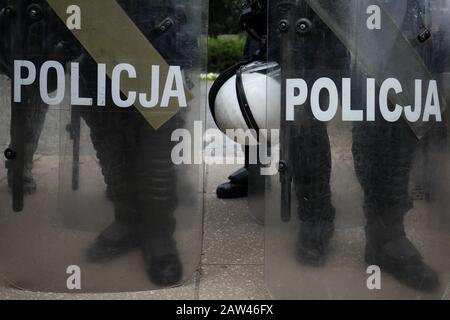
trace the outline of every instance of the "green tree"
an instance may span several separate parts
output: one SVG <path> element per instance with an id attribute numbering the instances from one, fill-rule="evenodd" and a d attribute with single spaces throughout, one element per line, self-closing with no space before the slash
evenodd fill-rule
<path id="1" fill-rule="evenodd" d="M 219 73 L 223 71 L 234 64 L 242 59 L 243 51 L 245 43 L 245 37 L 241 36 L 223 36 L 221 37 L 210 37 L 208 41 L 208 72 L 215 72 Z"/>
<path id="2" fill-rule="evenodd" d="M 210 0 L 209 15 L 209 34 L 214 37 L 223 34 L 236 34 L 241 33 L 239 26 L 239 16 L 243 0 Z"/>

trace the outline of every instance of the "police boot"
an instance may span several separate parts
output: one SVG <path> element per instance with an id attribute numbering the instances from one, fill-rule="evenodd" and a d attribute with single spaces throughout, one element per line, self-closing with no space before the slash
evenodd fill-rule
<path id="1" fill-rule="evenodd" d="M 406 285 L 417 290 L 426 291 L 432 291 L 439 286 L 439 281 L 437 273 L 424 262 L 420 253 L 406 236 L 403 222 L 407 209 L 394 207 L 384 208 L 375 207 L 371 208 L 365 208 L 367 218 L 366 233 L 366 245 L 365 260 L 370 265 L 376 265 L 393 275 L 397 280 Z"/>
<path id="2" fill-rule="evenodd" d="M 175 241 L 172 236 L 167 235 L 156 237 L 154 234 L 150 236 L 143 236 L 141 244 L 146 271 L 151 281 L 155 284 L 162 287 L 174 286 L 181 281 L 183 271 L 182 264 L 180 260 Z"/>
<path id="3" fill-rule="evenodd" d="M 334 222 L 335 210 L 331 203 L 325 205 L 320 205 L 316 208 L 312 205 L 305 202 L 300 210 L 300 230 L 297 245 L 297 259 L 301 264 L 315 266 L 321 266 L 325 264 L 327 251 L 328 249 L 330 240 L 334 232 Z"/>
<path id="4" fill-rule="evenodd" d="M 26 194 L 30 195 L 35 193 L 37 189 L 37 186 L 35 181 L 32 175 L 32 171 L 29 165 L 24 168 L 23 179 L 23 190 L 24 194 Z M 11 190 L 12 189 L 13 185 L 13 179 L 12 164 L 10 160 L 5 161 L 5 166 L 7 169 L 7 178 L 8 186 Z"/>
<path id="5" fill-rule="evenodd" d="M 246 197 L 248 193 L 248 173 L 247 168 L 243 167 L 229 176 L 229 182 L 224 183 L 218 186 L 216 190 L 217 197 L 223 199 L 230 199 L 235 198 Z"/>
<path id="6" fill-rule="evenodd" d="M 130 251 L 138 246 L 138 236 L 135 228 L 118 221 L 115 221 L 101 232 L 92 245 L 86 250 L 86 257 L 89 262 L 102 262 L 113 259 Z"/>

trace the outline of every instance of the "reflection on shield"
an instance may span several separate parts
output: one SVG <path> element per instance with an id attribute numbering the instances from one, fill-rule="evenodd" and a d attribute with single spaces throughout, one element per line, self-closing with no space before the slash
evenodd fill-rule
<path id="1" fill-rule="evenodd" d="M 7 158 L 6 166 L 0 166 L 0 272 L 12 286 L 31 290 L 93 292 L 144 290 L 178 285 L 191 278 L 200 260 L 202 208 L 202 167 L 197 164 L 175 165 L 172 159 L 172 150 L 177 141 L 172 141 L 172 133 L 178 129 L 193 135 L 194 121 L 202 121 L 205 109 L 200 74 L 203 70 L 204 19 L 202 1 L 103 0 L 94 1 L 1 1 L 0 28 L 1 91 L 0 142 Z M 202 150 L 191 150 L 194 155 Z"/>
<path id="2" fill-rule="evenodd" d="M 280 172 L 266 183 L 266 280 L 274 297 L 296 299 L 421 299 L 440 298 L 447 287 L 449 276 L 450 224 L 448 196 L 450 189 L 449 146 L 447 121 L 449 54 L 450 47 L 448 6 L 445 1 L 352 1 L 283 1 L 269 0 L 268 58 L 281 66 L 281 93 Z"/>

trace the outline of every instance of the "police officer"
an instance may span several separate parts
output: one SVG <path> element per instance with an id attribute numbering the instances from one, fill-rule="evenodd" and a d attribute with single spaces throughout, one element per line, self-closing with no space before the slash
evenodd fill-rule
<path id="1" fill-rule="evenodd" d="M 235 198 L 246 197 L 248 193 L 248 175 L 249 177 L 248 168 L 249 164 L 248 163 L 249 153 L 248 147 L 244 147 L 245 161 L 245 166 L 232 173 L 228 178 L 228 181 L 219 185 L 216 190 L 217 197 L 223 199 L 230 199 Z M 261 52 L 261 40 L 248 35 L 245 44 L 243 56 L 243 60 L 249 62 L 264 59 L 264 53 Z"/>
<path id="2" fill-rule="evenodd" d="M 182 266 L 173 234 L 176 222 L 174 216 L 174 212 L 177 206 L 176 182 L 176 173 L 171 157 L 172 144 L 171 137 L 172 131 L 182 124 L 180 116 L 176 115 L 156 131 L 135 108 L 122 108 L 115 106 L 111 98 L 111 84 L 108 79 L 106 86 L 107 94 L 106 106 L 98 107 L 71 106 L 77 109 L 89 128 L 91 137 L 108 190 L 109 199 L 114 203 L 115 221 L 102 232 L 86 250 L 86 258 L 91 262 L 100 262 L 115 258 L 137 247 L 141 248 L 147 272 L 150 278 L 156 285 L 165 286 L 173 285 L 179 282 L 182 276 Z M 195 38 L 186 30 L 186 16 L 183 12 L 183 1 L 173 0 L 118 0 L 119 4 L 141 31 L 169 64 L 189 68 L 198 54 Z M 82 47 L 72 34 L 51 9 L 44 0 L 38 3 L 44 14 L 40 20 L 43 26 L 30 24 L 30 39 L 26 39 L 24 48 L 30 51 L 36 46 L 36 52 L 17 55 L 21 58 L 37 58 L 37 68 L 42 60 L 57 60 L 63 63 L 75 60 L 79 62 L 81 83 L 80 88 L 80 95 L 96 97 L 97 78 L 92 76 L 97 73 L 97 64 Z M 32 145 L 29 149 L 34 152 L 45 113 L 44 110 L 39 110 L 39 118 L 35 115 L 29 117 L 32 121 L 24 123 L 34 132 L 27 141 Z M 16 57 L 13 53 L 5 64 L 7 75 L 11 77 L 12 60 Z M 168 28 L 160 28 L 161 23 L 169 17 L 172 25 Z M 2 29 L 2 35 L 12 36 L 14 30 Z M 48 85 L 50 89 L 54 80 L 50 77 Z M 2 37 L 2 44 L 7 44 L 7 39 Z M 38 92 L 39 88 L 34 88 L 33 93 Z M 30 22 L 25 18 L 24 23 Z"/>
<path id="3" fill-rule="evenodd" d="M 427 265 L 418 251 L 407 237 L 404 228 L 404 217 L 413 205 L 408 193 L 409 177 L 417 139 L 405 121 L 401 120 L 394 123 L 388 122 L 376 114 L 376 121 L 355 123 L 353 131 L 353 153 L 356 173 L 364 192 L 364 210 L 367 220 L 365 261 L 371 265 L 377 265 L 394 276 L 401 282 L 413 288 L 426 291 L 435 289 L 439 284 L 437 273 Z M 310 265 L 323 265 L 326 260 L 327 250 L 333 234 L 335 211 L 331 201 L 330 179 L 331 167 L 330 144 L 325 123 L 319 121 L 313 116 L 310 108 L 306 107 L 294 118 L 301 123 L 295 126 L 290 137 L 291 158 L 286 160 L 292 164 L 297 198 L 299 203 L 298 214 L 301 222 L 297 248 L 297 257 L 300 263 Z M 284 65 L 289 64 L 294 71 L 283 70 L 295 78 L 295 70 L 301 70 L 302 77 L 308 82 L 315 80 L 319 71 L 325 76 L 334 79 L 348 77 L 361 80 L 366 73 L 357 66 L 353 66 L 350 53 L 337 37 L 308 5 L 305 1 L 293 3 L 301 9 L 302 18 L 307 18 L 311 25 L 309 32 L 302 42 L 289 43 L 289 55 L 294 61 L 287 61 L 280 56 L 277 46 L 268 45 L 269 56 Z M 402 32 L 412 40 L 425 28 L 423 17 L 424 8 L 422 0 L 412 0 L 407 2 L 407 12 L 400 25 Z M 357 88 L 352 91 L 352 105 L 361 106 L 363 93 Z M 431 44 L 415 47 L 416 51 L 425 61 Z M 250 1 L 260 8 L 266 5 L 266 1 Z M 394 1 L 385 0 L 384 6 L 395 5 Z M 339 72 L 334 74 L 333 69 Z"/>
<path id="4" fill-rule="evenodd" d="M 176 180 L 175 168 L 171 158 L 172 145 L 171 138 L 172 131 L 179 127 L 182 123 L 179 116 L 174 117 L 157 130 L 153 129 L 141 114 L 135 109 L 115 107 L 111 100 L 107 100 L 106 105 L 99 111 L 95 108 L 80 109 L 81 115 L 91 130 L 91 136 L 109 192 L 109 197 L 114 204 L 115 221 L 101 233 L 93 244 L 87 249 L 86 256 L 91 262 L 98 262 L 114 258 L 138 246 L 142 249 L 146 269 L 150 278 L 155 284 L 163 286 L 173 285 L 180 281 L 182 276 L 182 266 L 173 234 L 176 222 L 173 214 L 177 207 Z M 188 68 L 197 53 L 194 39 L 183 30 L 186 18 L 175 1 L 120 0 L 119 4 L 169 64 L 179 65 L 183 68 Z M 95 74 L 97 64 L 84 52 L 80 64 L 80 70 L 85 83 L 84 90 L 87 96 L 96 96 L 96 79 L 91 79 L 90 74 Z M 170 29 L 154 36 L 153 30 L 166 18 L 171 18 L 175 24 Z M 107 93 L 111 89 L 108 82 Z"/>
<path id="5" fill-rule="evenodd" d="M 264 61 L 266 57 L 265 46 L 266 48 L 265 29 L 265 19 L 261 13 L 264 9 L 252 5 L 254 1 L 248 0 L 243 3 L 241 15 L 239 21 L 241 29 L 247 32 L 247 37 L 244 48 L 243 57 L 243 61 L 249 63 L 253 61 Z M 246 197 L 248 193 L 249 159 L 249 151 L 248 147 L 244 147 L 245 159 L 245 166 L 230 175 L 227 182 L 223 183 L 217 187 L 216 192 L 217 196 L 224 199 Z"/>
<path id="6" fill-rule="evenodd" d="M 365 259 L 368 264 L 374 264 L 391 273 L 400 281 L 412 287 L 423 290 L 434 290 L 439 283 L 437 274 L 423 260 L 422 256 L 407 237 L 404 228 L 404 218 L 408 211 L 414 206 L 408 191 L 411 168 L 414 154 L 418 144 L 417 138 L 404 120 L 392 123 L 385 120 L 377 113 L 375 123 L 361 122 L 355 123 L 353 131 L 353 153 L 356 173 L 364 192 L 364 211 L 367 219 L 366 230 L 366 246 Z M 416 51 L 433 74 L 444 71 L 432 61 L 444 53 L 433 49 L 436 44 L 432 38 L 420 44 L 416 39 L 419 34 L 425 30 L 425 1 L 417 0 L 407 1 L 406 13 L 402 22 L 399 26 L 403 33 L 413 45 Z M 425 140 L 434 135 L 445 135 L 446 130 L 440 125 L 436 125 L 433 129 L 427 132 Z M 384 1 L 387 8 L 395 6 L 395 1 Z"/>

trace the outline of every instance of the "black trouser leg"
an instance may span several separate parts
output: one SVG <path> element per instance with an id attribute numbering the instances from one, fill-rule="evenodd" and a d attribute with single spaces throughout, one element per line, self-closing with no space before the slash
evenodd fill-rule
<path id="1" fill-rule="evenodd" d="M 26 192 L 34 192 L 36 186 L 32 176 L 33 162 L 33 158 L 38 146 L 48 109 L 48 105 L 42 102 L 40 97 L 38 88 L 33 87 L 32 89 L 28 91 L 26 105 L 22 110 L 24 118 L 24 164 L 24 173 L 23 177 L 24 181 L 24 185 Z M 12 175 L 9 170 L 8 182 L 11 183 Z M 16 147 L 12 145 L 8 146 L 15 151 Z M 9 160 L 6 163 L 7 168 L 10 169 Z M 13 133 L 11 130 L 11 136 Z"/>
<path id="2" fill-rule="evenodd" d="M 365 198 L 364 203 L 367 208 L 381 208 L 394 206 L 404 208 L 405 213 L 411 206 L 411 200 L 408 193 L 409 181 L 409 177 L 415 149 L 417 144 L 417 140 L 413 133 L 408 127 L 406 123 L 402 120 L 396 123 L 390 123 L 380 120 L 372 123 L 365 122 L 355 124 L 353 130 L 353 153 L 356 173 L 359 180 L 364 191 Z"/>
<path id="3" fill-rule="evenodd" d="M 334 231 L 334 221 L 335 211 L 331 202 L 331 190 L 330 186 L 331 166 L 331 156 L 329 139 L 325 123 L 314 120 L 312 115 L 307 118 L 303 118 L 304 121 L 292 138 L 293 165 L 294 167 L 294 182 L 297 198 L 299 202 L 298 214 L 301 221 L 300 227 L 299 238 L 297 244 L 297 258 L 301 264 L 319 266 L 325 263 L 327 247 Z"/>
<path id="4" fill-rule="evenodd" d="M 135 186 L 137 190 L 136 196 L 139 219 L 140 233 L 144 240 L 149 242 L 152 247 L 152 252 L 156 254 L 174 253 L 173 233 L 175 228 L 175 223 L 174 212 L 177 206 L 177 178 L 174 164 L 171 158 L 171 152 L 174 143 L 171 140 L 172 131 L 175 127 L 176 118 L 170 121 L 157 130 L 154 129 L 141 117 L 135 122 L 138 129 L 138 139 L 133 162 L 136 177 Z"/>
<path id="5" fill-rule="evenodd" d="M 331 159 L 330 144 L 326 124 L 313 119 L 311 114 L 311 118 L 301 126 L 293 139 L 292 147 L 293 151 L 294 177 L 294 182 L 299 203 L 299 216 L 300 220 L 305 221 L 318 220 L 323 218 L 332 220 L 334 216 L 331 203 L 330 177 L 331 175 Z"/>
<path id="6" fill-rule="evenodd" d="M 135 156 L 136 145 L 133 123 L 129 121 L 130 113 L 122 112 L 105 112 L 90 111 L 80 113 L 90 129 L 91 138 L 99 160 L 102 173 L 106 184 L 110 189 L 112 202 L 114 203 L 115 219 L 120 222 L 129 226 L 136 223 L 137 210 L 136 209 L 136 196 L 137 194 L 133 168 L 130 159 Z"/>
<path id="7" fill-rule="evenodd" d="M 364 209 L 367 218 L 366 231 L 366 244 L 365 259 L 368 264 L 375 265 L 392 274 L 401 282 L 415 289 L 428 291 L 437 288 L 439 284 L 438 274 L 424 262 L 422 256 L 407 237 L 404 228 L 404 217 L 413 204 L 408 193 L 410 173 L 414 154 L 417 144 L 417 140 L 405 122 L 402 120 L 395 123 L 389 123 L 382 121 L 371 123 L 356 124 L 354 128 L 354 141 L 353 150 L 356 172 L 365 194 Z"/>

